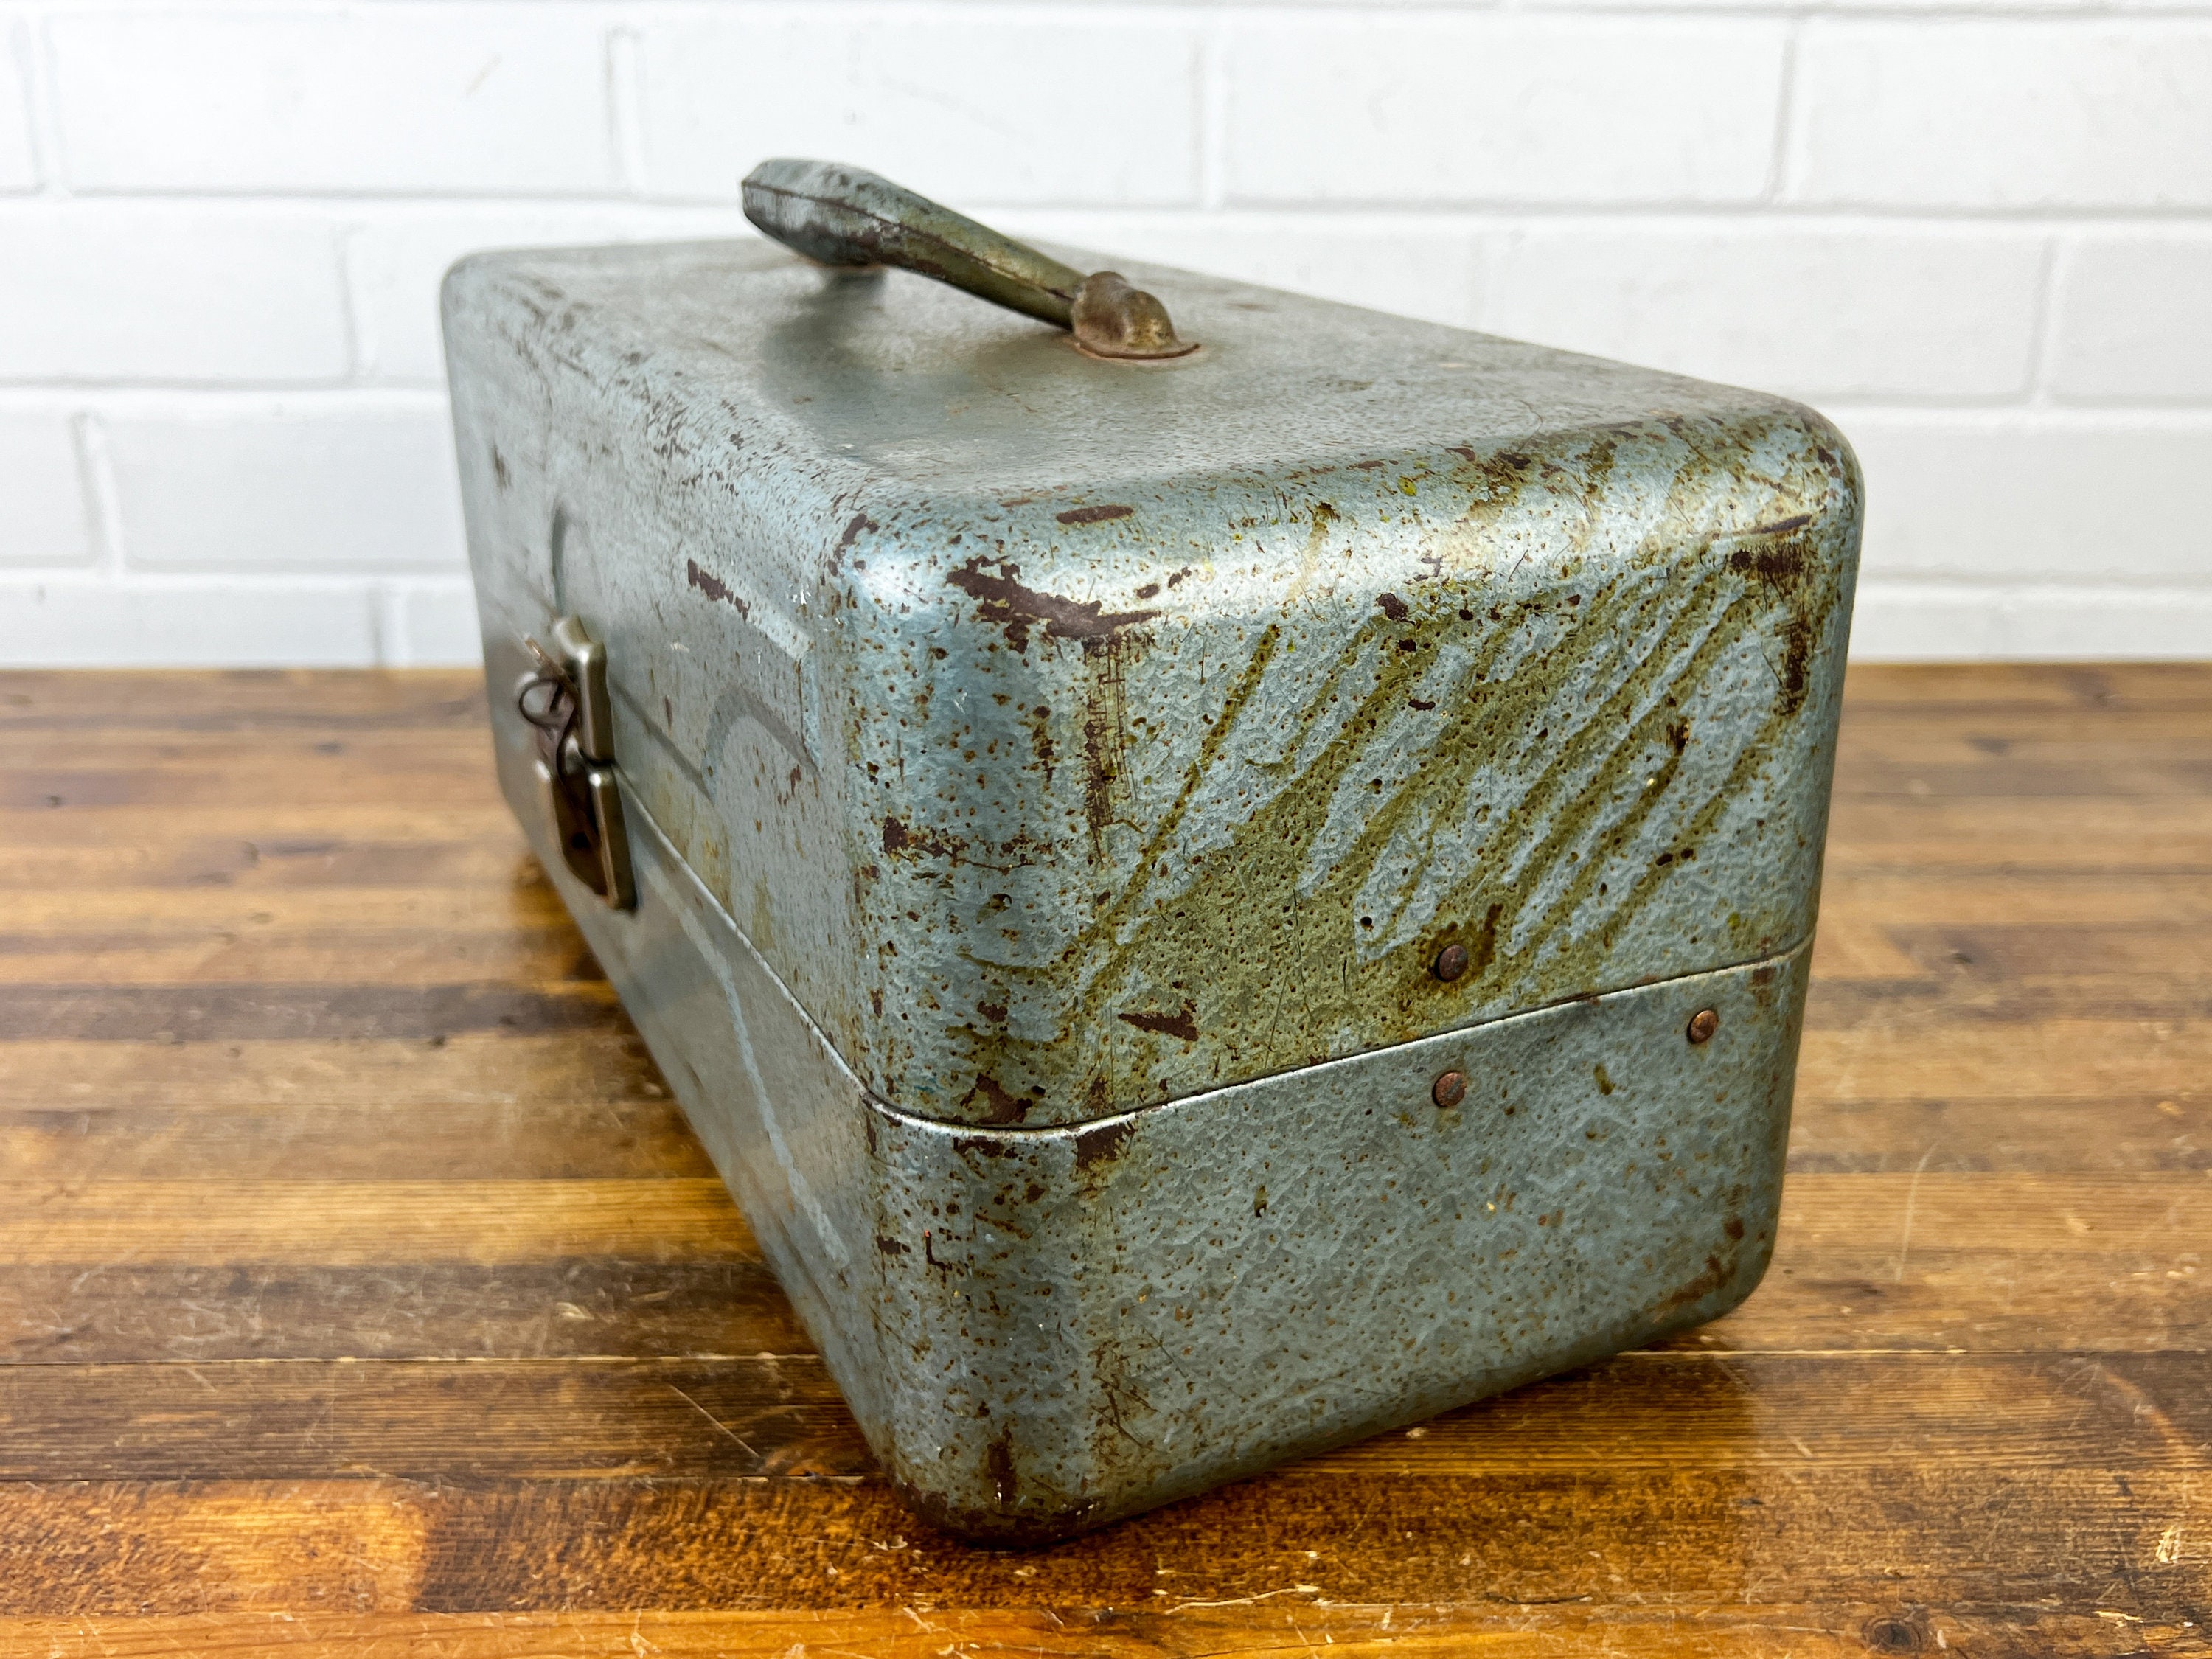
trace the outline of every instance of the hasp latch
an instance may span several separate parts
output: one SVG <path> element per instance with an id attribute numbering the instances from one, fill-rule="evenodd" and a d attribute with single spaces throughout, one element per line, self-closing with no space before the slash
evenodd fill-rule
<path id="1" fill-rule="evenodd" d="M 607 684 L 605 649 L 574 615 L 557 619 L 550 633 L 550 648 L 533 638 L 526 641 L 539 667 L 519 692 L 518 708 L 537 733 L 538 770 L 555 835 L 568 871 L 615 909 L 634 908 L 636 899 L 623 806 L 612 748 L 612 725 Z"/>

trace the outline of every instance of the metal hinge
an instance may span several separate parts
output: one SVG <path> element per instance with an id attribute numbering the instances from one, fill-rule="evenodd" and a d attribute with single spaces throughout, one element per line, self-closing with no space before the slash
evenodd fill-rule
<path id="1" fill-rule="evenodd" d="M 553 830 L 568 869 L 612 908 L 630 909 L 636 901 L 628 840 L 614 757 L 605 647 L 592 638 L 578 617 L 565 615 L 550 629 L 550 649 L 532 638 L 525 641 L 538 663 L 538 672 L 520 689 L 517 707 L 538 734 L 538 768 Z"/>

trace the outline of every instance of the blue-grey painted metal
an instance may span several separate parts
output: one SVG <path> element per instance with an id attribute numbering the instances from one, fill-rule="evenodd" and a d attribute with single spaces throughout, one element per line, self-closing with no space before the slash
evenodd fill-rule
<path id="1" fill-rule="evenodd" d="M 1202 349 L 1163 363 L 1098 362 L 1046 326 L 903 273 L 823 270 L 762 243 L 483 255 L 456 267 L 445 292 L 456 425 L 502 776 L 509 796 L 758 1234 L 887 1470 L 927 1515 L 976 1536 L 1051 1537 L 1555 1370 L 1720 1311 L 1749 1291 L 1771 1250 L 1859 530 L 1856 469 L 1832 426 L 1790 402 L 1171 270 L 1128 267 Z M 637 907 L 612 910 L 568 875 L 548 823 L 534 732 L 508 704 L 561 616 L 603 644 Z M 1449 1070 L 1469 1079 L 1458 1105 L 1431 1092 Z"/>

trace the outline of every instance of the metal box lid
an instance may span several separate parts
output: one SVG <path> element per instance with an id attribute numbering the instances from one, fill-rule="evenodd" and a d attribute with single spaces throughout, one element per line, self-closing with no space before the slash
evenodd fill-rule
<path id="1" fill-rule="evenodd" d="M 903 272 L 825 270 L 762 242 L 477 255 L 450 274 L 444 301 L 471 538 L 495 701 L 525 669 L 521 636 L 573 611 L 606 643 L 617 757 L 626 787 L 860 1077 L 889 1105 L 921 1116 L 993 1125 L 1074 1123 L 1563 1000 L 1777 954 L 1811 931 L 1860 516 L 1856 464 L 1832 425 L 1788 401 L 1169 269 L 1121 267 L 1167 301 L 1197 353 L 1148 364 L 1097 361 L 1049 329 Z"/>

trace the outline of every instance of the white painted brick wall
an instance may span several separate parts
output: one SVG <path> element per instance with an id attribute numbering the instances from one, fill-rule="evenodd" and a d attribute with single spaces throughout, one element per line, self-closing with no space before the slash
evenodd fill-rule
<path id="1" fill-rule="evenodd" d="M 736 180 L 765 154 L 819 154 L 871 166 L 1012 229 L 1775 390 L 1820 403 L 1850 433 L 1869 472 L 1871 507 L 1856 650 L 1864 656 L 2212 656 L 2212 0 L 0 0 L 0 663 L 465 662 L 476 649 L 441 389 L 436 279 L 475 246 L 744 234 Z"/>

